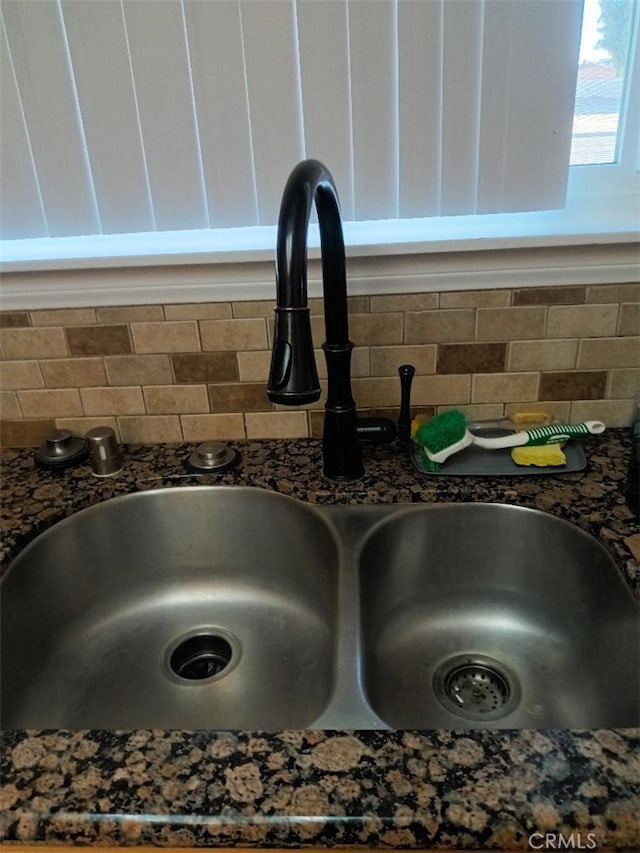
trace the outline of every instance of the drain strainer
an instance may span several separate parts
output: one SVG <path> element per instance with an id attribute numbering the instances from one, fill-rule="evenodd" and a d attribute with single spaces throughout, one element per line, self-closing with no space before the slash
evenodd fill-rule
<path id="1" fill-rule="evenodd" d="M 520 689 L 516 678 L 504 665 L 492 658 L 480 655 L 460 655 L 449 659 L 439 666 L 433 676 L 433 687 L 439 701 L 452 713 L 469 720 L 482 721 L 499 719 L 512 711 L 519 701 Z"/>
<path id="2" fill-rule="evenodd" d="M 180 680 L 184 680 L 188 682 L 201 682 L 225 675 L 235 663 L 236 653 L 232 638 L 217 632 L 199 632 L 187 635 L 174 642 L 167 653 L 166 660 L 169 671 Z"/>

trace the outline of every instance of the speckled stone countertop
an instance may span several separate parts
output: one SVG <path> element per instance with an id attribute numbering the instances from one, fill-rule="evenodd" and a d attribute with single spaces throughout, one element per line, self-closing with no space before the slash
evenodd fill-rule
<path id="1" fill-rule="evenodd" d="M 515 850 L 540 849 L 546 833 L 575 849 L 640 850 L 640 729 L 584 731 L 288 731 L 273 733 L 226 731 L 3 731 L 2 736 L 2 783 L 0 789 L 0 841 L 100 845 L 217 846 L 370 846 Z M 125 447 L 125 469 L 114 478 L 97 479 L 84 465 L 56 474 L 35 470 L 31 450 L 3 450 L 2 503 L 2 563 L 4 567 L 38 533 L 83 507 L 131 491 L 193 483 L 240 484 L 270 489 L 316 503 L 367 503 L 453 501 L 498 501 L 541 509 L 565 518 L 598 538 L 610 550 L 636 596 L 640 598 L 640 532 L 623 500 L 623 485 L 629 451 L 628 430 L 609 430 L 604 437 L 583 442 L 589 463 L 585 472 L 547 476 L 460 478 L 417 475 L 406 455 L 394 445 L 367 450 L 365 477 L 356 483 L 335 485 L 320 476 L 320 446 L 316 440 L 248 441 L 233 443 L 242 453 L 242 466 L 224 475 L 188 475 L 181 465 L 193 446 Z"/>

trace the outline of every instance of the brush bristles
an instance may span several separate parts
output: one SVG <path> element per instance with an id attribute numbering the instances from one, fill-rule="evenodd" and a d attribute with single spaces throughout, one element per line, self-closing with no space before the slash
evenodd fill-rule
<path id="1" fill-rule="evenodd" d="M 466 419 L 463 413 L 457 410 L 448 410 L 421 425 L 416 432 L 414 439 L 417 443 L 424 447 L 432 454 L 436 454 L 458 442 L 464 437 L 466 429 Z"/>

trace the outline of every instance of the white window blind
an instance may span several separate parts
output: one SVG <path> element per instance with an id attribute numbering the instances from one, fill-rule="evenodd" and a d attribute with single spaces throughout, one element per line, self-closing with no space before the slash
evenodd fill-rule
<path id="1" fill-rule="evenodd" d="M 346 221 L 562 208 L 566 191 L 581 21 L 581 0 L 162 0 L 2 0 L 1 63 L 1 237 L 9 239 L 227 228 L 275 224 L 284 182 L 295 163 L 307 156 L 323 160 L 335 176 Z"/>

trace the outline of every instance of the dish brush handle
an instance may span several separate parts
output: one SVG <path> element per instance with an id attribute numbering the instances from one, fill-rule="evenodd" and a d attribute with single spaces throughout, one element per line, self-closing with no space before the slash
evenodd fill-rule
<path id="1" fill-rule="evenodd" d="M 606 430 L 603 422 L 593 420 L 577 424 L 553 424 L 533 428 L 527 431 L 522 431 L 503 436 L 490 438 L 473 435 L 473 444 L 486 449 L 498 449 L 529 445 L 536 446 L 558 443 L 569 439 L 601 434 Z"/>

